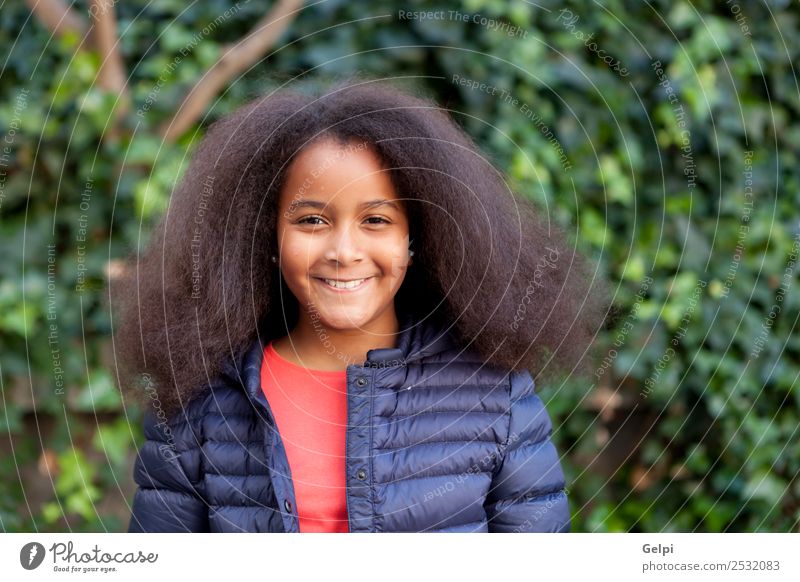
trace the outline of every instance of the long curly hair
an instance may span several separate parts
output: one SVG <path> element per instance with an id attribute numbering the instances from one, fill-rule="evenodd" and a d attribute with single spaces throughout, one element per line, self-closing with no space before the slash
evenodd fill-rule
<path id="1" fill-rule="evenodd" d="M 130 272 L 114 291 L 120 316 L 114 339 L 122 389 L 142 396 L 142 376 L 169 415 L 203 392 L 223 368 L 226 359 L 240 355 L 258 335 L 268 341 L 286 335 L 297 320 L 298 304 L 269 259 L 278 251 L 276 232 L 278 199 L 290 165 L 300 151 L 321 138 L 365 142 L 373 146 L 407 206 L 414 259 L 395 298 L 395 307 L 446 320 L 457 340 L 487 363 L 514 370 L 529 369 L 535 377 L 587 372 L 595 353 L 592 349 L 609 307 L 607 286 L 598 278 L 592 263 L 573 249 L 564 233 L 544 218 L 531 202 L 513 193 L 503 176 L 442 107 L 426 96 L 386 81 L 353 77 L 320 87 L 310 84 L 274 91 L 247 104 L 211 125 L 197 148 L 144 254 L 132 256 Z"/>

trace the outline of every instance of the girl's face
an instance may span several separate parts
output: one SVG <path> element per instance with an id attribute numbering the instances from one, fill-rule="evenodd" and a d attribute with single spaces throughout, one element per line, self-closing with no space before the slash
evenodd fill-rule
<path id="1" fill-rule="evenodd" d="M 285 282 L 313 322 L 317 316 L 322 324 L 333 329 L 362 329 L 380 317 L 394 316 L 394 297 L 402 283 L 409 264 L 409 226 L 405 204 L 400 200 L 388 175 L 376 154 L 364 143 L 353 142 L 343 145 L 329 139 L 323 139 L 305 148 L 291 164 L 279 201 L 278 230 L 279 263 Z"/>

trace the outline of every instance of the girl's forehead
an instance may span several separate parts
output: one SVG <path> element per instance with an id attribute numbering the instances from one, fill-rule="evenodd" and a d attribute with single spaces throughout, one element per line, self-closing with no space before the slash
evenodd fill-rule
<path id="1" fill-rule="evenodd" d="M 281 195 L 282 203 L 293 208 L 310 207 L 352 206 L 365 207 L 370 205 L 401 209 L 402 205 L 389 173 L 384 167 L 378 154 L 365 142 L 351 142 L 344 144 L 329 140 L 311 144 L 299 153 L 290 166 Z M 397 201 L 387 205 L 386 201 Z"/>
<path id="2" fill-rule="evenodd" d="M 341 143 L 328 138 L 313 143 L 306 147 L 298 153 L 290 167 L 290 173 L 310 174 L 312 178 L 320 179 L 343 173 L 368 175 L 381 170 L 382 164 L 379 156 L 372 146 L 365 142 L 351 141 L 347 143 Z"/>

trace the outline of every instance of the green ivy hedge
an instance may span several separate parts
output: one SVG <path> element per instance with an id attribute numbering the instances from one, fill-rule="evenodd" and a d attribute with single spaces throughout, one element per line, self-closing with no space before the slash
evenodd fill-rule
<path id="1" fill-rule="evenodd" d="M 368 8 L 334 0 L 303 11 L 284 36 L 281 48 L 226 89 L 199 127 L 174 144 L 162 144 L 156 128 L 171 116 L 184 93 L 215 61 L 223 44 L 240 38 L 261 15 L 258 3 L 243 4 L 199 40 L 196 34 L 232 6 L 216 0 L 192 4 L 163 0 L 154 5 L 138 0 L 115 5 L 133 105 L 118 140 L 101 139 L 115 100 L 94 86 L 99 56 L 77 50 L 78 37 L 54 38 L 19 3 L 0 11 L 0 28 L 8 59 L 0 76 L 3 140 L 0 149 L 0 381 L 2 385 L 0 432 L 10 436 L 0 448 L 0 530 L 125 530 L 132 455 L 141 440 L 139 410 L 122 402 L 116 389 L 107 284 L 128 251 L 144 243 L 204 126 L 250 98 L 299 74 L 329 78 L 355 71 L 402 78 L 440 100 L 508 174 L 511 183 L 572 234 L 579 249 L 598 260 L 598 275 L 615 284 L 615 315 L 597 337 L 609 350 L 594 376 L 539 387 L 556 425 L 553 438 L 564 456 L 575 531 L 798 531 L 800 500 L 798 429 L 800 356 L 798 270 L 800 179 L 800 90 L 795 63 L 800 62 L 800 9 L 785 2 L 550 2 L 371 2 Z M 439 11 L 439 17 L 408 16 L 399 11 Z"/>

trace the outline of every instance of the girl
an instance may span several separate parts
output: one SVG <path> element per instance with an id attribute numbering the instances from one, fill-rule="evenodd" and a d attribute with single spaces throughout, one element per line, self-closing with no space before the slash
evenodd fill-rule
<path id="1" fill-rule="evenodd" d="M 434 103 L 383 81 L 339 82 L 322 93 L 282 90 L 250 103 L 210 127 L 131 281 L 117 339 L 127 381 L 152 404 L 145 420 L 145 437 L 134 471 L 137 485 L 129 531 L 300 532 L 565 532 L 571 527 L 564 477 L 551 437 L 552 425 L 528 370 L 565 370 L 581 364 L 602 319 L 605 295 L 589 291 L 591 269 L 550 225 L 544 227 L 532 206 L 511 194 L 502 176 L 447 114 Z"/>

